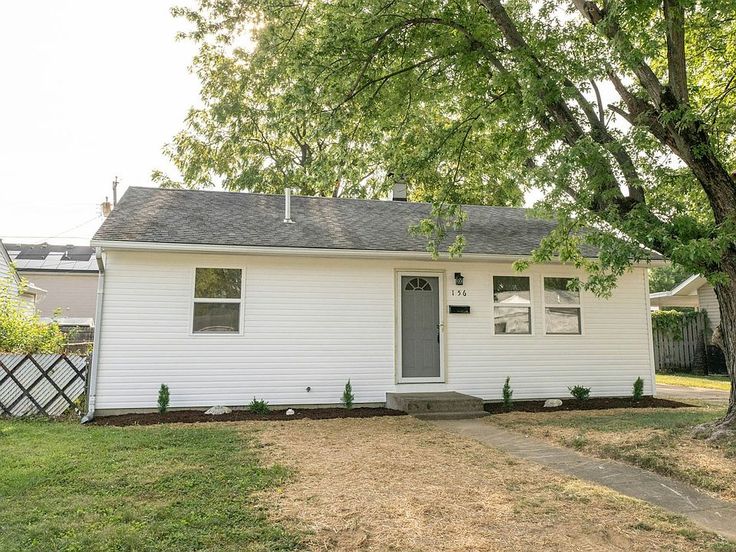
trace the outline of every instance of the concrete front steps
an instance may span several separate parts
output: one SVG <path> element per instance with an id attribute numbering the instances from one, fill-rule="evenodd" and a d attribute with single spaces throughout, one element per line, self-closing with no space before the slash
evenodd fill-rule
<path id="1" fill-rule="evenodd" d="M 483 400 L 480 398 L 455 392 L 429 392 L 425 393 L 386 393 L 386 404 L 387 408 L 403 411 L 417 418 L 427 420 L 450 420 L 478 418 L 488 415 L 483 408 Z"/>

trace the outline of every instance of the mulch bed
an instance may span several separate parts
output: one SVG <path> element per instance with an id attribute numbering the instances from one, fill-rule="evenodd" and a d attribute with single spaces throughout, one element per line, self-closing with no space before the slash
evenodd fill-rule
<path id="1" fill-rule="evenodd" d="M 255 414 L 246 410 L 237 410 L 228 414 L 216 415 L 207 415 L 202 411 L 192 410 L 170 411 L 165 414 L 153 413 L 127 414 L 95 418 L 92 424 L 109 426 L 154 425 L 168 423 L 190 423 L 244 421 L 285 421 L 305 419 L 364 418 L 382 416 L 399 416 L 406 415 L 404 412 L 385 408 L 372 408 L 362 407 L 353 409 L 335 408 L 320 408 L 296 410 L 294 415 L 287 416 L 284 410 L 275 410 L 267 414 Z"/>
<path id="2" fill-rule="evenodd" d="M 676 401 L 651 397 L 644 397 L 635 403 L 631 398 L 592 398 L 582 401 L 574 399 L 564 400 L 561 406 L 553 408 L 544 408 L 544 401 L 514 401 L 510 412 L 544 412 L 611 409 L 622 408 L 675 408 L 692 407 L 693 405 Z M 507 413 L 502 403 L 486 403 L 483 409 L 492 414 L 498 414 Z"/>

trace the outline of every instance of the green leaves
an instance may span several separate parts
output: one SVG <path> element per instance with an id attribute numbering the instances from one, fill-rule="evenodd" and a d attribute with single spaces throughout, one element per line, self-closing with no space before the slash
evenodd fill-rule
<path id="1" fill-rule="evenodd" d="M 62 352 L 67 343 L 67 336 L 61 332 L 58 324 L 54 323 L 47 324 L 40 321 L 38 315 L 27 312 L 21 305 L 18 298 L 15 294 L 0 286 L 0 352 L 23 353 L 55 353 Z"/>
<path id="2" fill-rule="evenodd" d="M 411 199 L 434 203 L 432 215 L 412 230 L 428 238 L 428 251 L 459 256 L 464 248 L 462 203 L 521 205 L 525 194 L 533 190 L 544 196 L 534 213 L 558 220 L 559 228 L 540 245 L 531 261 L 558 259 L 590 272 L 584 287 L 605 296 L 632 262 L 646 261 L 656 249 L 692 272 L 720 278 L 720 261 L 736 244 L 733 220 L 714 215 L 709 171 L 695 166 L 705 160 L 713 167 L 736 168 L 736 21 L 730 16 L 736 9 L 736 2 L 691 1 L 685 4 L 689 104 L 673 100 L 668 81 L 667 38 L 661 2 L 607 2 L 597 21 L 589 21 L 564 1 L 452 3 L 436 0 L 359 1 L 282 3 L 276 0 L 200 0 L 195 9 L 177 8 L 173 12 L 191 27 L 181 35 L 200 46 L 192 67 L 202 83 L 201 107 L 191 110 L 185 127 L 164 150 L 182 174 L 181 181 L 156 171 L 154 180 L 165 186 L 207 187 L 218 183 L 229 189 L 279 193 L 287 185 L 306 195 L 384 197 L 397 174 L 408 182 Z"/>

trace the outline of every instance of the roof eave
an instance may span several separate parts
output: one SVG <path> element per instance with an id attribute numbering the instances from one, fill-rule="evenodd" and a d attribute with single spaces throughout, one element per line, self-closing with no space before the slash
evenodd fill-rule
<path id="1" fill-rule="evenodd" d="M 207 253 L 242 254 L 273 256 L 282 256 L 286 255 L 297 256 L 359 258 L 386 258 L 424 260 L 433 260 L 432 255 L 425 251 L 362 250 L 350 249 L 308 248 L 255 246 L 240 246 L 216 244 L 199 244 L 148 242 L 124 241 L 93 239 L 90 245 L 107 250 L 143 251 Z M 452 257 L 447 253 L 440 253 L 438 259 L 457 261 L 499 261 L 512 262 L 518 260 L 530 259 L 530 255 L 489 253 L 465 253 L 460 257 Z M 637 262 L 634 266 L 659 266 L 667 262 L 663 260 L 655 259 L 646 262 Z M 559 259 L 551 262 L 560 263 Z"/>

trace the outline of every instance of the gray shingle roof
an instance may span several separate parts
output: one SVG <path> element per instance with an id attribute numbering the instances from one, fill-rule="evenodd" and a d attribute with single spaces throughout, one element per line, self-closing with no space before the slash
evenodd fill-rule
<path id="1" fill-rule="evenodd" d="M 429 215 L 432 205 L 425 203 L 292 196 L 292 224 L 284 223 L 284 196 L 260 194 L 130 187 L 93 238 L 93 243 L 103 241 L 244 246 L 422 252 L 426 250 L 427 238 L 409 235 L 408 228 Z M 462 231 L 467 241 L 464 253 L 528 256 L 554 226 L 554 222 L 530 218 L 526 209 L 469 205 L 462 208 L 469 214 Z"/>

